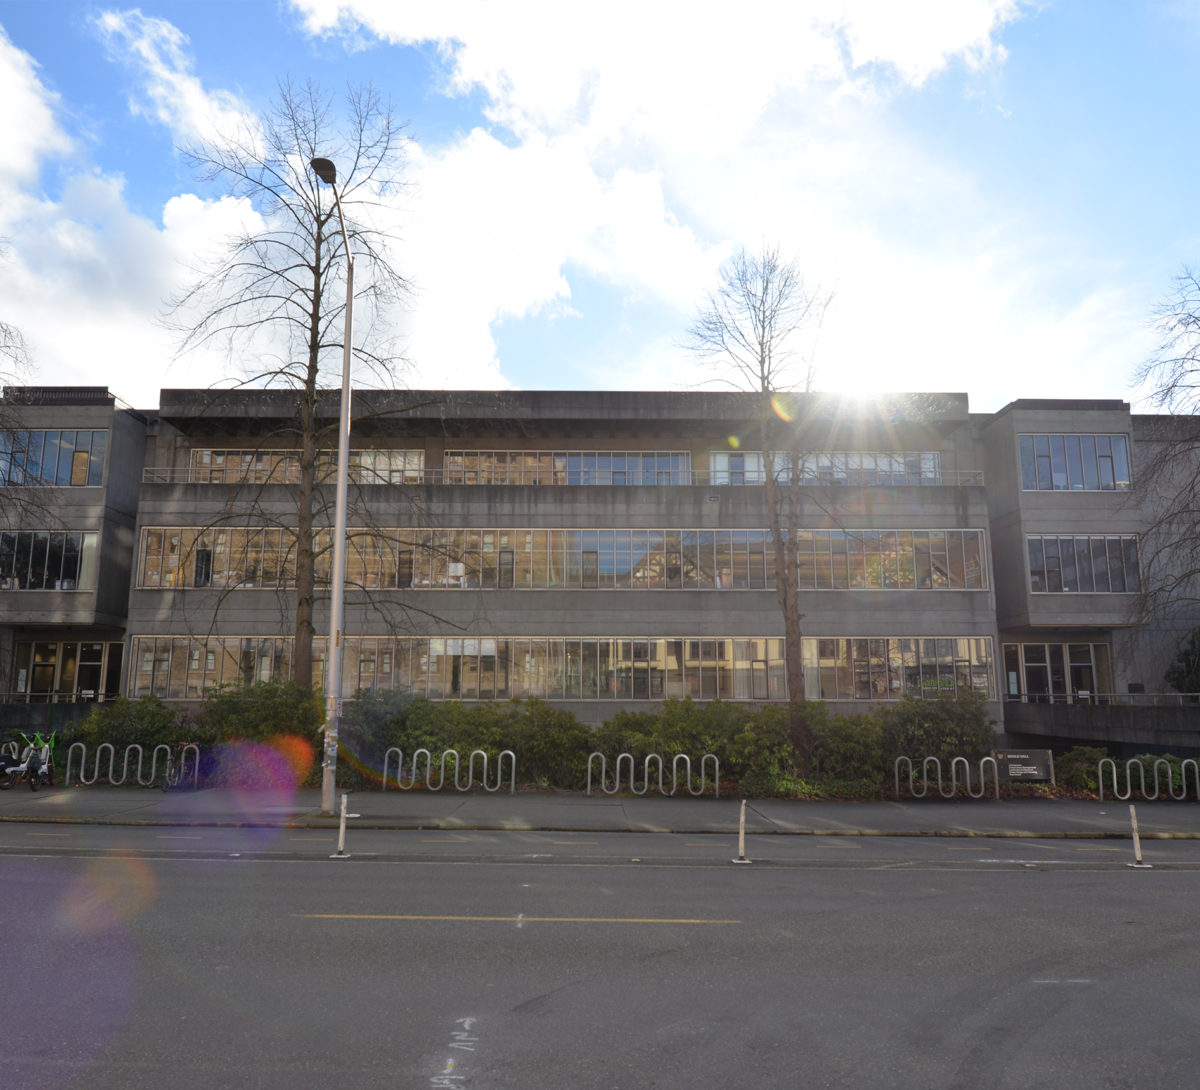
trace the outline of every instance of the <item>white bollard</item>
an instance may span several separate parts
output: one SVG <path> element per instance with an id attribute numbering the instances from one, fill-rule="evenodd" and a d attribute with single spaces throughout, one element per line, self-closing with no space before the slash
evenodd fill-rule
<path id="1" fill-rule="evenodd" d="M 1136 862 L 1127 864 L 1130 867 L 1142 869 L 1152 869 L 1152 865 L 1143 862 L 1142 858 L 1135 806 L 1131 803 L 1129 807 L 1131 818 L 1133 840 Z"/>
<path id="2" fill-rule="evenodd" d="M 341 800 L 339 836 L 337 852 L 329 857 L 332 859 L 346 859 L 351 857 L 344 850 L 346 829 L 347 809 L 347 795 L 342 793 Z"/>
<path id="3" fill-rule="evenodd" d="M 746 803 L 744 799 L 741 804 L 740 812 L 739 829 L 738 858 L 731 861 L 737 864 L 748 864 L 753 862 L 745 857 L 745 815 Z"/>

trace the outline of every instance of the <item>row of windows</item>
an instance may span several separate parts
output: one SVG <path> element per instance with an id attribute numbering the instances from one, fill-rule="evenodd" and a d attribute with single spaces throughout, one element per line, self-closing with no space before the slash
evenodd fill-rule
<path id="1" fill-rule="evenodd" d="M 108 432 L 104 430 L 66 431 L 35 431 L 0 432 L 0 486 L 67 486 L 74 487 L 97 486 L 102 484 Z"/>
<path id="2" fill-rule="evenodd" d="M 14 659 L 14 692 L 27 702 L 49 702 L 59 698 L 97 700 L 120 693 L 124 644 L 119 642 L 37 642 L 17 642 Z"/>
<path id="3" fill-rule="evenodd" d="M 1108 644 L 1076 643 L 1004 644 L 1005 674 L 1005 691 L 1007 699 L 1033 703 L 1073 703 L 1105 700 L 1113 691 L 1110 649 Z"/>
<path id="4" fill-rule="evenodd" d="M 800 464 L 800 475 L 804 483 L 828 485 L 934 485 L 942 483 L 941 458 L 939 452 L 819 452 L 803 455 Z M 712 484 L 760 484 L 765 481 L 766 461 L 762 452 L 711 451 L 709 455 Z M 777 458 L 775 469 L 778 480 L 790 481 L 790 469 Z"/>
<path id="5" fill-rule="evenodd" d="M 191 453 L 190 482 L 204 484 L 283 484 L 296 485 L 300 483 L 300 453 L 295 450 L 232 450 L 194 449 Z M 347 476 L 352 483 L 367 484 L 420 483 L 424 476 L 424 450 L 363 450 L 351 450 Z M 333 481 L 336 471 L 336 451 L 320 451 L 317 456 L 316 475 L 318 482 Z"/>
<path id="6" fill-rule="evenodd" d="M 1133 536 L 1053 536 L 1030 536 L 1028 546 L 1031 591 L 1035 593 L 1081 592 L 1086 593 L 1136 593 L 1140 591 L 1140 579 L 1137 538 Z"/>
<path id="7" fill-rule="evenodd" d="M 89 591 L 95 588 L 97 533 L 91 532 L 47 531 L 0 532 L 0 590 L 36 590 Z"/>
<path id="8" fill-rule="evenodd" d="M 605 485 L 685 485 L 691 483 L 691 453 L 684 451 L 569 451 L 559 452 L 537 451 L 447 451 L 444 456 L 444 480 L 446 484 Z"/>
<path id="9" fill-rule="evenodd" d="M 427 589 L 764 589 L 775 585 L 775 557 L 769 531 L 651 530 L 396 530 L 351 533 L 347 559 L 347 584 L 368 589 L 406 588 Z M 799 580 L 801 589 L 986 589 L 983 530 L 804 530 L 799 532 Z M 145 528 L 138 585 L 142 587 L 285 587 L 295 584 L 294 534 L 278 529 Z M 329 580 L 328 531 L 318 534 L 318 578 Z"/>
<path id="10" fill-rule="evenodd" d="M 1018 436 L 1023 490 L 1128 490 L 1131 486 L 1127 441 L 1125 435 L 1024 435 Z"/>
<path id="11" fill-rule="evenodd" d="M 806 695 L 811 699 L 836 700 L 895 700 L 903 695 L 924 696 L 946 693 L 952 695 L 974 690 L 993 696 L 991 638 L 823 638 L 803 640 L 803 663 Z"/>
<path id="12" fill-rule="evenodd" d="M 360 690 L 407 688 L 431 699 L 486 700 L 535 697 L 552 700 L 657 700 L 677 698 L 781 701 L 788 699 L 782 639 L 609 637 L 605 638 L 485 638 L 365 637 L 345 640 L 342 695 L 347 698 Z M 955 638 L 807 639 L 802 642 L 808 696 L 823 699 L 895 700 L 905 693 L 917 696 L 973 690 L 992 694 L 990 638 Z M 292 640 L 285 637 L 136 637 L 130 695 L 155 695 L 165 699 L 197 699 L 211 686 L 290 677 Z M 325 640 L 314 640 L 314 685 L 324 681 Z"/>

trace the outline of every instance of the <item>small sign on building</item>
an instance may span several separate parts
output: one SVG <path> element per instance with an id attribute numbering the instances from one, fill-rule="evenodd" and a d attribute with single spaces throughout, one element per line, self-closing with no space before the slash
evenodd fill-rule
<path id="1" fill-rule="evenodd" d="M 995 751 L 994 756 L 998 767 L 1001 780 L 1015 782 L 1048 782 L 1053 785 L 1055 781 L 1052 751 L 1048 749 L 1017 750 Z"/>

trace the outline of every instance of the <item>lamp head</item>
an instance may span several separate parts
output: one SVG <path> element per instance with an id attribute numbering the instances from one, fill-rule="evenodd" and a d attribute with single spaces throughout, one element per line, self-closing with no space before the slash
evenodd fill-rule
<path id="1" fill-rule="evenodd" d="M 330 160 L 326 158 L 313 158 L 310 165 L 321 181 L 332 186 L 336 184 L 336 168 L 334 163 Z"/>

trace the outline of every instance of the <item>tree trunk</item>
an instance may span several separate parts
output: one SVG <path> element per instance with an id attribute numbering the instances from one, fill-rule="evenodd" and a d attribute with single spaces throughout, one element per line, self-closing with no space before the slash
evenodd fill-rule
<path id="1" fill-rule="evenodd" d="M 313 619 L 315 596 L 314 497 L 317 485 L 318 384 L 323 271 L 322 260 L 323 223 L 318 220 L 314 249 L 312 305 L 308 315 L 308 358 L 300 409 L 301 445 L 299 490 L 297 500 L 296 608 L 293 659 L 293 678 L 306 688 L 313 688 Z"/>
<path id="2" fill-rule="evenodd" d="M 798 596 L 798 551 L 799 471 L 798 458 L 789 458 L 790 479 L 788 487 L 786 541 L 776 474 L 776 456 L 770 434 L 771 393 L 764 389 L 760 421 L 760 443 L 764 464 L 764 478 L 769 524 L 775 557 L 775 572 L 777 596 L 784 620 L 785 670 L 790 703 L 789 728 L 799 769 L 802 773 L 807 771 L 808 735 L 803 706 L 805 696 L 802 663 L 802 640 Z"/>

